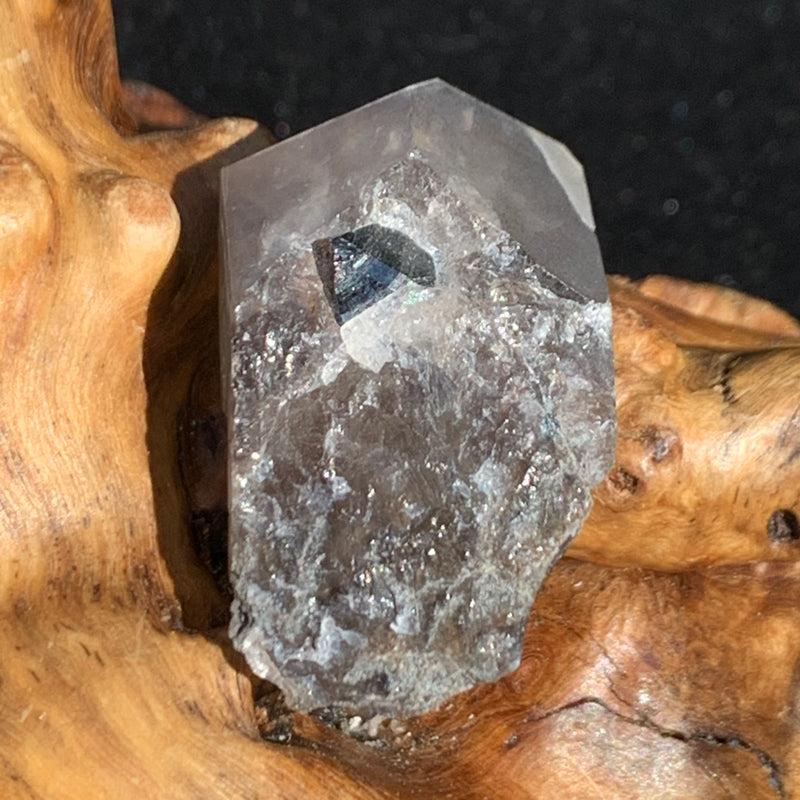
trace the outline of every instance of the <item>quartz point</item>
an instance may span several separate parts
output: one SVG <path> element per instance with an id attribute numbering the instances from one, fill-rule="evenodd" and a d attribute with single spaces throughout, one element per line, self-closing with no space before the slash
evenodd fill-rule
<path id="1" fill-rule="evenodd" d="M 234 593 L 230 634 L 254 672 L 282 688 L 289 706 L 303 711 L 332 705 L 358 713 L 404 717 L 426 711 L 478 683 L 492 681 L 517 667 L 531 604 L 547 572 L 579 529 L 591 506 L 590 488 L 604 478 L 613 460 L 616 430 L 610 304 L 582 168 L 564 145 L 435 78 L 396 92 L 227 167 L 222 172 L 222 363 L 229 441 L 230 575 Z"/>

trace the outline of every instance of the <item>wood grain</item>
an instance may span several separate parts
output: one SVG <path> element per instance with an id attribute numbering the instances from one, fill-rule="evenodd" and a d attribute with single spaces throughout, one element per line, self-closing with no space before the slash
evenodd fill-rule
<path id="1" fill-rule="evenodd" d="M 770 305 L 727 290 L 654 277 L 638 284 L 612 277 L 620 434 L 615 468 L 595 493 L 595 510 L 566 557 L 553 570 L 535 602 L 520 668 L 501 681 L 466 692 L 433 714 L 401 722 L 293 714 L 274 689 L 251 675 L 226 638 L 224 461 L 217 356 L 217 177 L 220 166 L 270 143 L 270 135 L 247 120 L 204 121 L 161 93 L 119 84 L 110 7 L 102 0 L 6 0 L 0 7 L 0 305 L 0 796 L 10 798 L 499 798 L 786 798 L 798 796 L 798 665 L 800 661 L 799 499 L 800 441 L 800 325 Z"/>

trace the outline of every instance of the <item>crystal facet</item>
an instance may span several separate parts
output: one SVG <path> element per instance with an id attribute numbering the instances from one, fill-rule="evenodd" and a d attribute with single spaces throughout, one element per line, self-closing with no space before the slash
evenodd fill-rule
<path id="1" fill-rule="evenodd" d="M 424 711 L 476 683 L 493 680 L 516 667 L 531 603 L 547 571 L 580 527 L 590 507 L 590 488 L 605 476 L 614 454 L 615 421 L 609 303 L 581 167 L 563 145 L 436 79 L 407 88 L 232 165 L 222 173 L 223 276 L 222 343 L 230 449 L 230 571 L 235 594 L 230 636 L 256 673 L 280 685 L 290 706 L 304 710 L 330 705 L 402 717 Z"/>
<path id="2" fill-rule="evenodd" d="M 422 285 L 432 285 L 435 281 L 435 270 L 432 258 L 401 233 L 376 225 L 370 225 L 351 232 L 314 242 L 313 250 L 321 280 L 337 321 L 341 324 L 406 283 L 400 276 L 405 276 Z"/>

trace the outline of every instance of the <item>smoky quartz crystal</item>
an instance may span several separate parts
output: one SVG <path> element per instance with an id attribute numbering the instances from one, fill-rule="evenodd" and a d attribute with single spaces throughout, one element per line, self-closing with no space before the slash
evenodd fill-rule
<path id="1" fill-rule="evenodd" d="M 230 636 L 255 673 L 279 685 L 293 709 L 339 706 L 361 714 L 412 715 L 435 707 L 462 690 L 510 672 L 518 663 L 531 603 L 549 568 L 579 529 L 591 505 L 590 489 L 606 475 L 613 457 L 616 429 L 610 306 L 582 168 L 563 145 L 437 79 L 404 89 L 232 165 L 222 172 L 222 354 L 229 432 L 230 575 L 234 591 Z"/>

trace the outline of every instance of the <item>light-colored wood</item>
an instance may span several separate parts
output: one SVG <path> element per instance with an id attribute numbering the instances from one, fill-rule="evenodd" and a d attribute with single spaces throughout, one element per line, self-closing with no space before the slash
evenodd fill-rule
<path id="1" fill-rule="evenodd" d="M 521 667 L 506 679 L 463 694 L 435 713 L 407 722 L 327 720 L 286 712 L 274 691 L 250 674 L 223 634 L 228 600 L 218 583 L 225 500 L 216 352 L 216 255 L 217 179 L 219 167 L 271 141 L 249 120 L 203 121 L 160 93 L 119 85 L 109 4 L 103 0 L 4 0 L 0 6 L 0 661 L 0 798 L 175 798 L 768 798 L 797 796 L 800 761 L 797 706 L 800 653 L 800 544 L 790 537 L 792 514 L 798 515 L 800 326 L 779 310 L 734 292 L 655 276 L 640 284 L 612 278 L 620 438 L 615 470 L 595 492 L 595 508 L 585 528 L 548 578 L 534 606 Z M 774 511 L 782 515 L 781 542 L 767 535 Z M 174 131 L 141 134 L 163 125 Z"/>
<path id="2" fill-rule="evenodd" d="M 778 309 L 728 289 L 692 284 L 660 276 L 646 280 L 640 287 L 616 276 L 610 282 L 614 312 L 614 334 L 619 432 L 616 462 L 607 480 L 596 489 L 594 511 L 568 553 L 604 564 L 678 570 L 714 565 L 778 561 L 797 562 L 800 552 L 796 541 L 774 542 L 767 533 L 771 514 L 784 509 L 800 516 L 800 325 Z M 693 307 L 713 312 L 708 318 L 691 314 Z"/>

